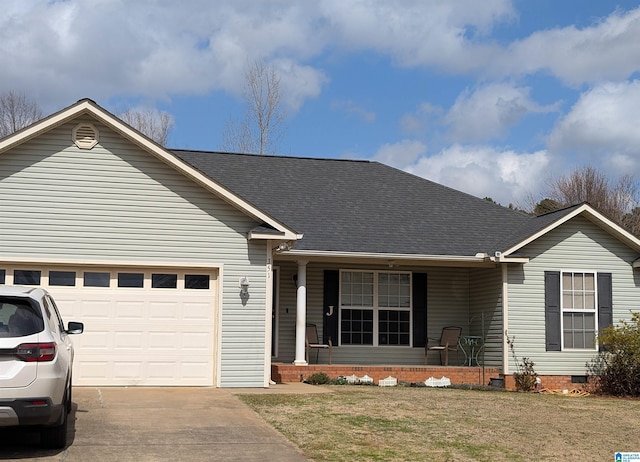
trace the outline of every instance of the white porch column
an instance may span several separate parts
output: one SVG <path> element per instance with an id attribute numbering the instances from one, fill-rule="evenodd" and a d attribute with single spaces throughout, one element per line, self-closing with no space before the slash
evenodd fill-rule
<path id="1" fill-rule="evenodd" d="M 305 356 L 306 319 L 306 306 L 307 302 L 306 297 L 306 268 L 308 261 L 298 261 L 297 285 L 298 283 L 297 292 L 296 323 L 295 358 L 294 365 L 308 365 Z"/>

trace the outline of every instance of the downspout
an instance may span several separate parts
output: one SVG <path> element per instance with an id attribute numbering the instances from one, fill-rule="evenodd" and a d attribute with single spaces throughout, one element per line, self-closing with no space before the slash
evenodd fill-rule
<path id="1" fill-rule="evenodd" d="M 266 251 L 265 286 L 265 315 L 264 319 L 265 325 L 264 362 L 264 372 L 263 387 L 268 388 L 271 381 L 271 346 L 273 339 L 272 325 L 273 295 L 273 258 L 272 241 L 267 241 Z"/>

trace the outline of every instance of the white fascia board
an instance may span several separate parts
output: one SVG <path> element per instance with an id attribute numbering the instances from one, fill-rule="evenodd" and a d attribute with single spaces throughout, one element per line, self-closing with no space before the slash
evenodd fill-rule
<path id="1" fill-rule="evenodd" d="M 487 262 L 486 258 L 475 256 L 441 255 L 394 254 L 382 253 L 365 253 L 357 252 L 335 251 L 294 250 L 284 251 L 278 254 L 284 256 L 300 257 L 337 258 L 368 259 L 385 260 L 390 261 L 405 260 L 432 262 L 451 262 L 478 263 Z"/>
<path id="2" fill-rule="evenodd" d="M 521 264 L 528 263 L 531 259 L 527 257 L 500 257 L 502 258 L 496 260 L 497 262 L 502 263 L 516 263 Z"/>
<path id="3" fill-rule="evenodd" d="M 67 122 L 87 112 L 84 106 L 89 102 L 84 100 L 49 116 L 44 118 L 39 121 L 4 138 L 0 143 L 0 154 L 41 134 Z"/>
<path id="4" fill-rule="evenodd" d="M 91 267 L 130 267 L 169 268 L 212 269 L 222 268 L 223 264 L 214 262 L 208 263 L 201 263 L 174 261 L 127 260 L 90 260 L 80 259 L 58 258 L 53 255 L 45 258 L 0 256 L 0 263 L 5 264 L 39 265 L 58 266 Z"/>
<path id="5" fill-rule="evenodd" d="M 503 256 L 507 256 L 539 238 L 568 221 L 579 215 L 583 215 L 595 224 L 603 228 L 612 235 L 624 242 L 629 246 L 640 252 L 640 240 L 606 217 L 587 204 L 583 204 L 571 212 L 531 236 L 508 249 L 502 252 Z"/>
<path id="6" fill-rule="evenodd" d="M 284 232 L 273 233 L 263 232 L 259 232 L 249 231 L 249 239 L 254 240 L 299 240 L 303 238 L 303 234 L 296 234 L 294 239 Z"/>
<path id="7" fill-rule="evenodd" d="M 128 139 L 132 142 L 211 192 L 258 221 L 267 223 L 283 233 L 285 238 L 289 240 L 297 240 L 300 235 L 239 197 L 229 190 L 184 162 L 155 142 L 131 127 L 92 101 L 85 99 L 26 128 L 4 139 L 0 144 L 0 153 L 33 138 L 42 133 L 73 119 L 86 114 L 90 115 Z"/>

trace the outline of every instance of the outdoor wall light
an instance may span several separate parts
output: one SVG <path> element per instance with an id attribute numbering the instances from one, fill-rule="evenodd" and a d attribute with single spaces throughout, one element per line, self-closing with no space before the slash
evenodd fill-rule
<path id="1" fill-rule="evenodd" d="M 240 278 L 239 282 L 239 286 L 241 289 L 241 294 L 243 295 L 247 295 L 248 293 L 249 283 L 249 279 L 245 276 Z"/>

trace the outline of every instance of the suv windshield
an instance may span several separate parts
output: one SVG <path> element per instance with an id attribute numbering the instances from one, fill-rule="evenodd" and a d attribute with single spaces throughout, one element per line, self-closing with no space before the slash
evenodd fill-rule
<path id="1" fill-rule="evenodd" d="M 40 332 L 44 329 L 44 323 L 42 317 L 27 300 L 11 297 L 0 297 L 0 337 L 19 337 L 31 335 Z"/>

